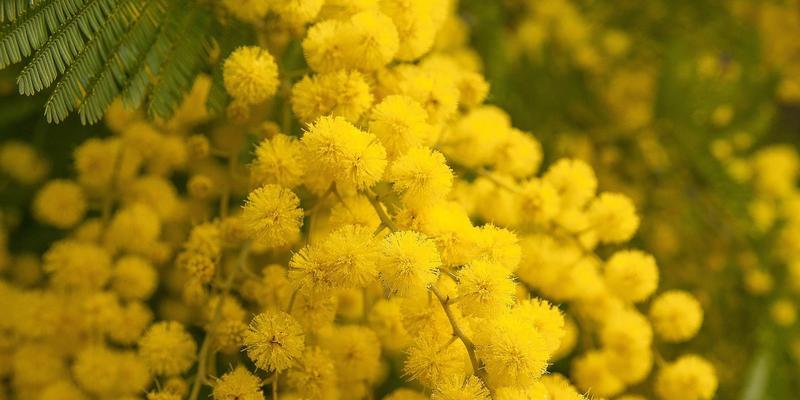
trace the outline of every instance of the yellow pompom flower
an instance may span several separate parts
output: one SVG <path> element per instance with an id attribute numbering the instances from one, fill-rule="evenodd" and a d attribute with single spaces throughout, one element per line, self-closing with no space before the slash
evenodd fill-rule
<path id="1" fill-rule="evenodd" d="M 270 8 L 270 0 L 222 0 L 222 4 L 225 9 L 239 19 L 246 22 L 254 23 L 264 18 L 267 14 Z"/>
<path id="2" fill-rule="evenodd" d="M 649 316 L 656 334 L 666 342 L 682 342 L 690 339 L 696 335 L 703 321 L 703 310 L 696 298 L 687 292 L 677 290 L 673 290 L 662 293 L 654 299 L 650 306 Z"/>
<path id="3" fill-rule="evenodd" d="M 70 381 L 65 379 L 50 384 L 45 387 L 38 398 L 40 400 L 88 400 L 85 394 L 74 384 Z"/>
<path id="4" fill-rule="evenodd" d="M 337 326 L 320 338 L 321 347 L 327 350 L 333 361 L 337 371 L 347 371 L 339 376 L 340 385 L 351 385 L 362 381 L 374 382 L 380 370 L 381 349 L 379 340 L 373 331 L 366 327 L 358 325 Z"/>
<path id="5" fill-rule="evenodd" d="M 122 250 L 140 254 L 146 254 L 157 240 L 161 233 L 162 225 L 157 213 L 150 207 L 143 203 L 134 203 L 123 208 L 116 213 L 112 219 L 105 234 L 104 241 L 105 245 L 113 251 Z"/>
<path id="6" fill-rule="evenodd" d="M 531 325 L 527 325 L 511 314 L 505 314 L 485 325 L 481 325 L 475 339 L 476 349 L 476 354 L 483 362 L 489 377 L 489 382 L 493 387 L 510 386 L 524 387 L 533 384 L 545 371 L 549 354 L 544 336 Z"/>
<path id="7" fill-rule="evenodd" d="M 54 243 L 44 255 L 42 269 L 51 274 L 51 283 L 55 288 L 79 290 L 96 290 L 102 288 L 111 276 L 111 261 L 110 256 L 106 250 L 93 244 L 74 241 L 69 239 Z"/>
<path id="8" fill-rule="evenodd" d="M 250 167 L 251 181 L 255 185 L 276 184 L 284 187 L 291 188 L 301 184 L 305 170 L 305 162 L 303 158 L 303 148 L 299 141 L 293 137 L 281 134 L 277 134 L 271 138 L 264 140 L 256 147 L 254 160 Z"/>
<path id="9" fill-rule="evenodd" d="M 594 172 L 590 166 L 584 161 L 577 159 L 560 159 L 548 168 L 543 177 L 543 179 L 551 184 L 559 194 L 563 208 L 578 208 L 582 207 L 595 196 L 597 185 L 597 180 Z"/>
<path id="10" fill-rule="evenodd" d="M 299 207 L 299 199 L 291 190 L 272 184 L 267 184 L 251 192 L 248 196 L 241 215 L 244 226 L 250 236 L 260 244 L 270 248 L 280 247 L 292 242 L 298 237 L 303 217 L 303 211 Z"/>
<path id="11" fill-rule="evenodd" d="M 797 307 L 793 301 L 787 298 L 781 298 L 771 303 L 769 310 L 772 320 L 778 325 L 784 327 L 792 326 L 797 321 Z"/>
<path id="12" fill-rule="evenodd" d="M 154 324 L 148 329 L 139 341 L 139 354 L 152 372 L 158 375 L 169 376 L 180 374 L 189 369 L 194 363 L 196 359 L 197 346 L 194 340 L 180 323 L 172 321 L 162 321 Z"/>
<path id="13" fill-rule="evenodd" d="M 251 322 L 249 328 L 244 337 L 244 343 L 248 357 L 253 361 L 258 368 L 267 371 L 275 371 L 279 372 L 292 367 L 301 356 L 304 348 L 304 339 L 303 330 L 299 323 L 290 315 L 280 311 L 268 311 L 255 316 Z"/>
<path id="14" fill-rule="evenodd" d="M 458 271 L 459 282 L 458 289 L 459 300 L 457 304 L 465 315 L 488 316 L 504 311 L 513 304 L 515 289 L 514 284 L 507 269 L 499 265 L 479 260 L 470 263 Z"/>
<path id="15" fill-rule="evenodd" d="M 541 380 L 542 384 L 544 384 L 553 400 L 586 400 L 587 398 L 580 394 L 576 388 L 571 384 L 567 378 L 560 374 L 556 373 L 552 374 L 548 374 L 543 376 Z"/>
<path id="16" fill-rule="evenodd" d="M 316 399 L 333 399 L 337 398 L 335 394 L 338 377 L 333 361 L 327 352 L 317 347 L 306 350 L 299 362 L 297 367 L 290 369 L 287 374 L 287 383 L 290 388 L 305 398 Z"/>
<path id="17" fill-rule="evenodd" d="M 655 392 L 661 400 L 709 400 L 713 398 L 716 391 L 718 382 L 714 368 L 708 361 L 697 355 L 689 354 L 683 356 L 661 368 L 657 375 L 655 383 Z"/>
<path id="18" fill-rule="evenodd" d="M 527 177 L 536 172 L 538 169 L 543 157 L 541 145 L 531 134 L 512 128 L 507 136 L 506 141 L 499 146 L 495 154 L 492 158 L 492 162 L 494 169 L 500 173 L 507 174 L 514 177 L 523 178 Z"/>
<path id="19" fill-rule="evenodd" d="M 151 263 L 145 259 L 135 256 L 124 256 L 116 260 L 112 274 L 112 286 L 114 290 L 122 299 L 129 300 L 145 300 L 149 298 L 155 290 L 158 280 L 158 273 Z"/>
<path id="20" fill-rule="evenodd" d="M 637 250 L 615 252 L 605 264 L 604 273 L 605 282 L 612 294 L 625 301 L 635 303 L 645 300 L 655 291 L 658 285 L 658 269 L 654 258 L 650 255 Z"/>
<path id="21" fill-rule="evenodd" d="M 550 400 L 551 398 L 547 388 L 542 382 L 537 382 L 529 386 L 523 388 L 510 386 L 502 387 L 495 390 L 495 400 Z"/>
<path id="22" fill-rule="evenodd" d="M 0 146 L 0 169 L 18 182 L 29 185 L 41 181 L 48 174 L 50 167 L 47 161 L 33 147 L 26 143 L 18 141 L 9 141 Z"/>
<path id="23" fill-rule="evenodd" d="M 463 374 L 465 370 L 465 353 L 460 343 L 448 342 L 449 338 L 439 338 L 429 335 L 424 335 L 417 338 L 407 351 L 403 371 L 409 380 L 415 380 L 427 387 L 434 387 L 440 382 L 452 376 L 457 376 Z"/>
<path id="24" fill-rule="evenodd" d="M 377 11 L 364 11 L 351 16 L 344 33 L 348 40 L 347 54 L 353 67 L 364 71 L 373 71 L 385 66 L 393 59 L 398 50 L 399 45 L 398 34 L 392 19 Z"/>
<path id="25" fill-rule="evenodd" d="M 596 232 L 599 241 L 605 243 L 617 243 L 624 242 L 630 239 L 638 228 L 640 222 L 634 206 L 631 200 L 627 197 L 621 194 L 613 193 L 603 193 L 591 203 L 588 210 L 588 215 L 592 229 Z"/>
<path id="26" fill-rule="evenodd" d="M 412 149 L 392 163 L 388 172 L 388 179 L 393 185 L 393 189 L 402 195 L 402 200 L 408 207 L 417 207 L 442 201 L 449 193 L 452 187 L 453 175 L 446 163 L 445 157 L 437 151 L 421 147 Z"/>
<path id="27" fill-rule="evenodd" d="M 561 344 L 562 339 L 565 335 L 565 319 L 558 307 L 551 304 L 545 300 L 539 299 L 530 299 L 522 301 L 515 305 L 512 311 L 512 316 L 526 326 L 532 326 L 543 337 L 545 344 L 545 349 L 548 356 L 554 354 Z"/>
<path id="28" fill-rule="evenodd" d="M 380 249 L 379 243 L 374 237 L 371 230 L 362 226 L 346 225 L 334 231 L 319 245 L 318 250 L 321 255 L 322 262 L 329 271 L 330 281 L 335 287 L 363 287 L 374 281 L 377 276 L 377 261 Z"/>
<path id="29" fill-rule="evenodd" d="M 111 139 L 107 140 L 96 138 L 91 138 L 82 143 L 74 152 L 74 166 L 78 176 L 78 182 L 91 191 L 101 191 L 111 189 L 111 185 L 127 182 L 135 175 L 142 163 L 142 158 L 137 152 L 125 147 L 120 139 Z"/>
<path id="30" fill-rule="evenodd" d="M 429 116 L 423 107 L 415 100 L 410 97 L 401 95 L 391 95 L 386 97 L 372 108 L 369 118 L 369 131 L 376 135 L 385 148 L 389 159 L 394 159 L 414 148 L 428 143 L 433 133 L 433 128 L 427 121 Z"/>
<path id="31" fill-rule="evenodd" d="M 278 84 L 278 71 L 277 66 L 272 56 L 267 50 L 254 46 L 245 46 L 237 49 L 225 60 L 223 68 L 223 78 L 226 91 L 237 101 L 247 104 L 256 104 L 264 101 L 271 97 L 276 92 Z"/>
<path id="32" fill-rule="evenodd" d="M 426 288 L 435 282 L 438 276 L 438 269 L 441 265 L 439 254 L 434 242 L 421 233 L 410 231 L 402 231 L 393 233 L 385 238 L 383 244 L 378 262 L 378 270 L 380 279 L 391 292 L 402 296 L 413 290 L 418 290 Z"/>
<path id="33" fill-rule="evenodd" d="M 412 61 L 422 56 L 432 48 L 437 27 L 429 12 L 428 0 L 413 0 L 409 1 L 397 0 L 381 0 L 380 5 L 381 11 L 390 17 L 396 27 L 399 40 L 399 47 L 397 53 L 397 59 L 404 61 Z"/>
<path id="34" fill-rule="evenodd" d="M 431 400 L 489 400 L 492 398 L 490 393 L 483 382 L 478 378 L 474 376 L 463 378 L 460 376 L 451 376 L 437 384 L 431 396 Z"/>
<path id="35" fill-rule="evenodd" d="M 33 201 L 33 213 L 38 220 L 62 229 L 70 228 L 83 219 L 88 206 L 85 194 L 80 186 L 73 182 L 68 180 L 53 180 L 46 183 L 37 193 Z"/>
<path id="36" fill-rule="evenodd" d="M 370 187 L 382 178 L 387 161 L 385 150 L 374 135 L 360 130 L 341 117 L 321 117 L 313 124 L 309 126 L 308 131 L 302 136 L 302 143 L 306 146 L 308 165 L 309 170 L 314 170 L 316 174 L 322 174 L 344 188 L 354 187 L 360 189 Z"/>
<path id="37" fill-rule="evenodd" d="M 616 395 L 623 391 L 625 387 L 623 382 L 619 378 L 615 376 L 610 366 L 606 353 L 599 351 L 590 351 L 577 358 L 572 362 L 572 370 L 571 375 L 577 387 L 585 391 L 591 391 L 595 395 L 611 397 Z"/>
<path id="38" fill-rule="evenodd" d="M 384 396 L 382 400 L 428 400 L 428 397 L 419 392 L 406 388 L 399 388 Z"/>
<path id="39" fill-rule="evenodd" d="M 481 259 L 501 266 L 510 272 L 514 272 L 518 268 L 522 255 L 522 251 L 518 241 L 517 235 L 506 229 L 498 227 L 492 224 L 487 224 L 472 232 L 472 237 L 476 251 L 476 259 Z"/>
<path id="40" fill-rule="evenodd" d="M 283 22 L 291 26 L 298 26 L 314 20 L 320 11 L 325 1 L 323 0 L 269 0 L 271 11 L 275 12 Z"/>
<path id="41" fill-rule="evenodd" d="M 648 321 L 644 316 L 634 309 L 629 309 L 617 312 L 605 320 L 600 332 L 600 339 L 605 349 L 612 351 L 619 354 L 631 354 L 641 350 L 649 350 L 652 343 L 652 329 Z"/>
<path id="42" fill-rule="evenodd" d="M 529 180 L 521 185 L 519 198 L 521 215 L 523 220 L 529 224 L 536 225 L 542 225 L 551 221 L 559 212 L 561 205 L 560 198 L 555 188 L 547 181 L 541 179 L 535 178 Z"/>
<path id="43" fill-rule="evenodd" d="M 126 191 L 124 197 L 124 203 L 129 204 L 140 202 L 150 207 L 157 214 L 160 219 L 170 221 L 175 219 L 176 210 L 178 207 L 178 196 L 175 188 L 170 181 L 162 177 L 153 175 L 147 175 L 138 178 L 130 183 L 130 187 Z"/>
<path id="44" fill-rule="evenodd" d="M 212 394 L 214 400 L 263 400 L 264 396 L 261 387 L 261 379 L 251 373 L 244 366 L 237 366 L 234 370 L 223 375 L 218 381 L 213 384 L 213 389 Z"/>
<path id="45" fill-rule="evenodd" d="M 335 71 L 349 68 L 349 63 L 345 47 L 346 43 L 343 34 L 347 27 L 345 22 L 333 19 L 319 22 L 310 27 L 302 43 L 303 52 L 307 63 L 312 70 L 319 73 Z"/>
<path id="46" fill-rule="evenodd" d="M 333 72 L 324 73 L 314 76 L 306 76 L 292 87 L 291 102 L 294 113 L 303 122 L 310 123 L 322 116 L 342 117 L 349 121 L 354 123 L 358 121 L 362 114 L 368 110 L 372 104 L 373 98 L 370 88 L 363 74 L 357 71 L 340 70 Z"/>

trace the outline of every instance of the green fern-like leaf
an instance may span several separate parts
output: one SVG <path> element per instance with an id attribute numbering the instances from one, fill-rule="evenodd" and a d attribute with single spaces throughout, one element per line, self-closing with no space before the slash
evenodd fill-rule
<path id="1" fill-rule="evenodd" d="M 101 120 L 109 105 L 120 96 L 129 107 L 144 106 L 151 117 L 169 118 L 191 86 L 197 74 L 206 72 L 215 77 L 208 104 L 215 110 L 223 108 L 227 96 L 220 92 L 219 65 L 211 65 L 209 54 L 215 33 L 222 31 L 211 5 L 191 0 L 0 0 L 0 69 L 28 59 L 17 79 L 20 94 L 32 95 L 52 87 L 43 112 L 48 122 L 59 123 L 75 112 L 84 124 L 92 124 Z"/>

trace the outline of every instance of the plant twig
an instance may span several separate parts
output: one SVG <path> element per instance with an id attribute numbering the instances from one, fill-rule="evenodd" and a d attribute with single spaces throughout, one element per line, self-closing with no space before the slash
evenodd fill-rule
<path id="1" fill-rule="evenodd" d="M 473 370 L 476 376 L 484 382 L 487 382 L 485 372 L 482 368 L 475 352 L 475 345 L 465 334 L 458 324 L 450 307 L 450 298 L 443 296 L 435 286 L 431 286 L 430 290 L 436 297 L 439 301 L 451 325 L 454 337 L 458 337 L 464 345 L 468 353 Z"/>

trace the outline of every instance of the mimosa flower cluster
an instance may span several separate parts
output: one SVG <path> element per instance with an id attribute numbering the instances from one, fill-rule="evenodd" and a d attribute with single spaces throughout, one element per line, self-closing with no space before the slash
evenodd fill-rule
<path id="1" fill-rule="evenodd" d="M 602 396 L 635 399 L 643 386 L 662 399 L 712 399 L 717 385 L 714 367 L 697 354 L 662 360 L 658 344 L 686 342 L 700 330 L 704 312 L 693 295 L 679 290 L 656 294 L 659 280 L 657 262 L 650 254 L 627 245 L 641 223 L 631 199 L 619 193 L 600 191 L 593 168 L 578 159 L 560 159 L 543 168 L 542 146 L 532 134 L 515 128 L 508 113 L 485 102 L 490 89 L 476 55 L 466 46 L 467 26 L 455 13 L 456 4 L 446 0 L 322 1 L 220 0 L 220 16 L 256 25 L 263 35 L 257 44 L 243 45 L 225 56 L 222 80 L 231 100 L 225 116 L 212 117 L 201 106 L 208 94 L 210 77 L 200 77 L 174 119 L 148 122 L 140 113 L 113 106 L 105 120 L 113 136 L 89 138 L 74 150 L 71 176 L 48 179 L 48 162 L 23 143 L 4 143 L 0 149 L 0 168 L 19 184 L 37 185 L 30 211 L 36 220 L 59 232 L 43 253 L 2 254 L 4 277 L 0 285 L 0 372 L 13 398 L 51 400 L 109 399 L 188 400 L 296 399 L 577 400 Z M 281 69 L 293 41 L 301 48 L 305 66 L 299 72 Z M 570 378 L 547 370 L 564 357 L 572 357 Z M 593 342 L 579 354 L 571 354 L 580 339 Z"/>

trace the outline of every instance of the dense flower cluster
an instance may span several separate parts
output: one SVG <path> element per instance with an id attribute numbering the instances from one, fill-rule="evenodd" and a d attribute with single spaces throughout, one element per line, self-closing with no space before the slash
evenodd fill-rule
<path id="1" fill-rule="evenodd" d="M 657 294 L 660 273 L 654 256 L 627 245 L 641 224 L 633 201 L 621 193 L 600 191 L 593 167 L 577 158 L 559 159 L 543 168 L 542 146 L 533 135 L 515 128 L 505 110 L 485 103 L 489 89 L 475 54 L 466 46 L 466 26 L 449 0 L 321 1 L 222 0 L 221 18 L 237 18 L 271 35 L 277 32 L 296 40 L 308 68 L 298 72 L 279 69 L 288 46 L 265 39 L 226 54 L 222 79 L 231 100 L 226 115 L 213 120 L 206 110 L 185 106 L 169 121 L 149 121 L 115 103 L 106 118 L 113 136 L 86 140 L 73 151 L 74 177 L 47 179 L 48 163 L 27 145 L 10 141 L 0 148 L 0 169 L 20 184 L 39 185 L 31 205 L 34 219 L 59 231 L 43 254 L 1 254 L 6 274 L 0 284 L 0 372 L 19 399 L 219 399 L 360 399 L 391 391 L 383 399 L 496 399 L 577 400 L 652 391 L 663 399 L 711 399 L 718 383 L 714 366 L 697 354 L 663 360 L 659 344 L 684 342 L 699 332 L 704 310 L 691 294 L 679 290 Z M 185 102 L 196 105 L 208 96 L 208 77 L 200 77 Z M 571 376 L 547 372 L 551 364 L 571 355 Z M 592 342 L 573 355 L 578 340 Z"/>

